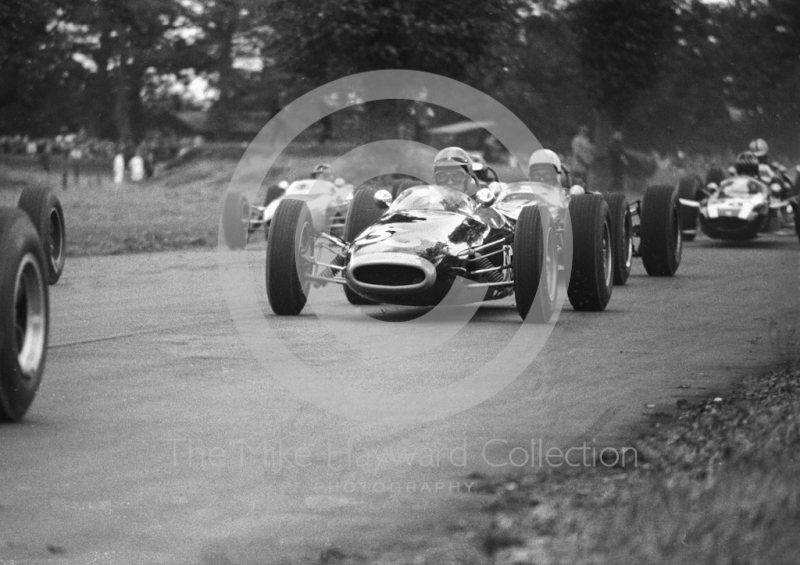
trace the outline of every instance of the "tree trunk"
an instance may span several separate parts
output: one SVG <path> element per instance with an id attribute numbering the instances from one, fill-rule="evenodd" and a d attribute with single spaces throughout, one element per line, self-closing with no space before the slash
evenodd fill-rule
<path id="1" fill-rule="evenodd" d="M 128 80 L 128 70 L 121 57 L 115 71 L 115 96 L 114 113 L 117 136 L 118 141 L 125 143 L 131 142 L 133 136 L 132 134 L 130 110 L 130 88 Z"/>
<path id="2" fill-rule="evenodd" d="M 613 180 L 610 164 L 609 153 L 609 148 L 614 129 L 610 113 L 597 108 L 594 110 L 595 130 L 594 143 L 596 152 L 594 161 L 590 170 L 588 177 L 589 190 L 597 190 L 601 192 L 607 192 L 612 190 Z"/>

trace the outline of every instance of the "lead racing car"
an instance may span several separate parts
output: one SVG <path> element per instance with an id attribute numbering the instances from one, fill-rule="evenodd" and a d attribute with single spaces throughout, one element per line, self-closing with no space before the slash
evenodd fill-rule
<path id="1" fill-rule="evenodd" d="M 420 185 L 406 189 L 394 200 L 388 191 L 362 188 L 355 193 L 341 238 L 317 228 L 309 207 L 299 199 L 279 203 L 270 230 L 267 253 L 266 289 L 272 310 L 279 315 L 298 315 L 303 309 L 313 285 L 341 284 L 351 304 L 385 303 L 412 306 L 435 306 L 449 296 L 462 303 L 501 299 L 515 294 L 518 315 L 536 322 L 549 322 L 556 308 L 559 268 L 569 275 L 567 295 L 575 311 L 602 311 L 607 307 L 614 283 L 623 284 L 629 275 L 633 256 L 640 256 L 650 275 L 673 275 L 682 257 L 677 197 L 671 186 L 651 187 L 641 201 L 629 206 L 623 195 L 569 194 L 562 188 L 539 182 L 510 183 L 499 196 L 488 188 L 478 191 L 474 199 L 456 189 L 438 185 Z M 641 221 L 633 226 L 632 217 Z"/>

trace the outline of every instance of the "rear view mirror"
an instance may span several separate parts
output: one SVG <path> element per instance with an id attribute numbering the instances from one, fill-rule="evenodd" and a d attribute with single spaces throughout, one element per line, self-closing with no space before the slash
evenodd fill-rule
<path id="1" fill-rule="evenodd" d="M 334 185 L 338 187 L 341 187 L 345 185 L 345 182 L 343 178 L 339 177 L 334 180 Z"/>
<path id="2" fill-rule="evenodd" d="M 374 196 L 374 200 L 377 207 L 381 209 L 388 209 L 392 202 L 392 197 L 391 193 L 386 190 L 382 189 L 376 192 Z"/>
<path id="3" fill-rule="evenodd" d="M 484 207 L 490 207 L 496 200 L 497 196 L 493 191 L 488 188 L 483 188 L 478 191 L 475 196 L 476 200 Z"/>

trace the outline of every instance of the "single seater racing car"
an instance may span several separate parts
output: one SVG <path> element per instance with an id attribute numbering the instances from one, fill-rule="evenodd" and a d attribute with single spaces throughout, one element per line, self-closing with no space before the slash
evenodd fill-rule
<path id="1" fill-rule="evenodd" d="M 783 210 L 788 217 L 794 216 L 795 229 L 800 239 L 800 230 L 797 225 L 798 199 L 797 195 L 784 198 L 779 187 L 773 188 L 761 179 L 746 175 L 737 175 L 718 182 L 709 182 L 707 186 L 693 196 L 686 193 L 680 200 L 684 222 L 683 229 L 693 235 L 697 229 L 697 223 L 705 235 L 713 239 L 740 241 L 754 239 L 761 233 L 768 233 L 780 229 L 784 217 Z"/>
<path id="2" fill-rule="evenodd" d="M 406 189 L 394 201 L 389 191 L 361 188 L 355 193 L 341 238 L 319 229 L 305 201 L 289 200 L 278 204 L 268 238 L 266 288 L 272 310 L 281 316 L 301 313 L 312 285 L 341 284 L 351 304 L 385 303 L 414 306 L 435 306 L 453 291 L 463 298 L 455 302 L 477 302 L 515 295 L 519 316 L 546 323 L 552 317 L 557 299 L 559 266 L 570 274 L 567 295 L 575 310 L 605 310 L 615 281 L 622 284 L 630 272 L 632 256 L 640 254 L 650 275 L 673 275 L 680 261 L 681 244 L 676 193 L 672 187 L 651 187 L 641 202 L 629 207 L 623 195 L 586 194 L 570 196 L 562 188 L 534 182 L 509 184 L 499 198 L 491 189 L 481 189 L 474 199 L 453 188 L 435 185 L 421 185 Z M 333 254 L 333 260 L 323 261 L 323 250 Z M 640 225 L 632 226 L 632 215 L 640 215 Z M 635 236 L 641 238 L 638 248 L 632 243 Z"/>

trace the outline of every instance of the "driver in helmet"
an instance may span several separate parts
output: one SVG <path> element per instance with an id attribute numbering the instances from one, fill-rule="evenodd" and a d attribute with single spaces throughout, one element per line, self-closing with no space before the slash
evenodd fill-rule
<path id="1" fill-rule="evenodd" d="M 529 160 L 529 177 L 531 181 L 538 182 L 562 188 L 564 187 L 565 177 L 565 171 L 560 159 L 556 153 L 548 149 L 539 149 L 532 154 Z"/>
<path id="2" fill-rule="evenodd" d="M 758 178 L 759 170 L 759 165 L 758 158 L 750 151 L 746 151 L 739 154 L 736 159 L 735 166 L 736 174 Z"/>
<path id="3" fill-rule="evenodd" d="M 759 165 L 759 172 L 756 176 L 770 185 L 773 192 L 781 198 L 786 198 L 790 196 L 792 191 L 792 183 L 785 173 L 785 168 L 776 162 L 769 163 L 769 147 L 765 140 L 760 138 L 752 141 L 749 145 L 749 151 L 757 158 Z"/>
<path id="4" fill-rule="evenodd" d="M 440 151 L 434 159 L 433 168 L 434 180 L 436 184 L 456 189 L 471 197 L 475 195 L 479 188 L 480 184 L 474 173 L 472 160 L 466 151 L 458 147 L 448 147 Z"/>
<path id="5" fill-rule="evenodd" d="M 335 176 L 332 166 L 329 164 L 318 164 L 313 170 L 311 174 L 311 178 L 316 180 L 317 179 L 326 181 L 330 182 L 334 182 Z"/>

